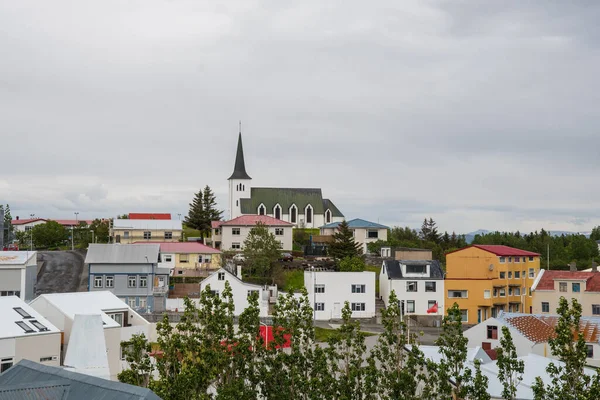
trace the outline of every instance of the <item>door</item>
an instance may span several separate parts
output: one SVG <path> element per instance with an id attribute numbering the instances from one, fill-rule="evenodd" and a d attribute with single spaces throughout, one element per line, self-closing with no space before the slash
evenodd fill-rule
<path id="1" fill-rule="evenodd" d="M 333 319 L 337 319 L 341 318 L 341 306 L 339 302 L 333 304 L 333 313 L 332 317 Z"/>
<path id="2" fill-rule="evenodd" d="M 477 315 L 478 321 L 478 323 L 481 323 L 481 309 L 478 309 Z"/>

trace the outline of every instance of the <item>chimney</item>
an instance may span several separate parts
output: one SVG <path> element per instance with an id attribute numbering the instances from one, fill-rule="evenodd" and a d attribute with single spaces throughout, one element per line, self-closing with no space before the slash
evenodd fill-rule
<path id="1" fill-rule="evenodd" d="M 16 220 L 19 220 L 19 216 L 16 216 Z"/>
<path id="2" fill-rule="evenodd" d="M 242 280 L 242 267 L 241 265 L 237 265 L 237 272 L 236 276 L 241 280 Z"/>
<path id="3" fill-rule="evenodd" d="M 598 272 L 598 265 L 597 263 L 593 261 L 592 264 L 592 272 Z"/>
<path id="4" fill-rule="evenodd" d="M 570 267 L 570 271 L 573 272 L 577 271 L 576 262 L 574 261 L 570 264 L 567 265 Z"/>

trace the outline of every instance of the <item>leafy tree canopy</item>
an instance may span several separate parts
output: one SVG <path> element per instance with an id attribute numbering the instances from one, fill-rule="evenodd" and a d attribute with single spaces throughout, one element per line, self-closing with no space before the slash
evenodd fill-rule
<path id="1" fill-rule="evenodd" d="M 261 223 L 257 223 L 250 231 L 243 245 L 243 252 L 246 264 L 253 275 L 264 276 L 268 275 L 271 271 L 272 266 L 281 256 L 281 242 L 277 240 L 274 234 L 269 231 L 267 226 Z"/>

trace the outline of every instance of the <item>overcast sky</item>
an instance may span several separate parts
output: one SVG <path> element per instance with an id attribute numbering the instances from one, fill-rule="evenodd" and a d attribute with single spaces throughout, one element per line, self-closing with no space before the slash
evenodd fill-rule
<path id="1" fill-rule="evenodd" d="M 0 203 L 10 203 L 12 215 L 57 218 L 95 218 L 131 212 L 168 212 L 185 215 L 194 192 L 208 184 L 215 190 L 221 208 L 227 208 L 227 179 L 233 168 L 239 120 L 242 120 L 246 166 L 255 186 L 292 187 L 320 187 L 349 219 L 358 217 L 387 224 L 418 227 L 424 217 L 433 217 L 441 229 L 465 233 L 479 228 L 528 231 L 538 229 L 586 231 L 599 224 L 600 84 L 600 1 L 545 1 L 309 0 L 298 1 L 102 0 L 0 0 Z"/>

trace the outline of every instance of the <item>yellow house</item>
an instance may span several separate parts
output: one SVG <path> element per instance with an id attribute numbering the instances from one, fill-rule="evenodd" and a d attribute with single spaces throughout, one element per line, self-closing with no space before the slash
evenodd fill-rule
<path id="1" fill-rule="evenodd" d="M 153 242 L 178 242 L 182 237 L 183 230 L 181 221 L 177 220 L 167 220 L 153 219 L 149 220 L 125 219 L 114 219 L 110 231 L 111 242 L 115 243 L 130 244 L 138 242 L 152 243 Z"/>
<path id="2" fill-rule="evenodd" d="M 446 254 L 446 260 L 445 301 L 446 307 L 451 307 L 456 301 L 461 311 L 464 323 L 477 324 L 491 317 L 496 317 L 499 311 L 532 313 L 532 297 L 531 288 L 540 269 L 540 254 L 501 245 L 474 245 Z"/>
<path id="3" fill-rule="evenodd" d="M 160 243 L 160 267 L 173 269 L 173 276 L 206 276 L 208 272 L 221 268 L 221 252 L 217 249 L 208 246 L 198 242 L 179 242 L 177 243 L 167 242 Z"/>

